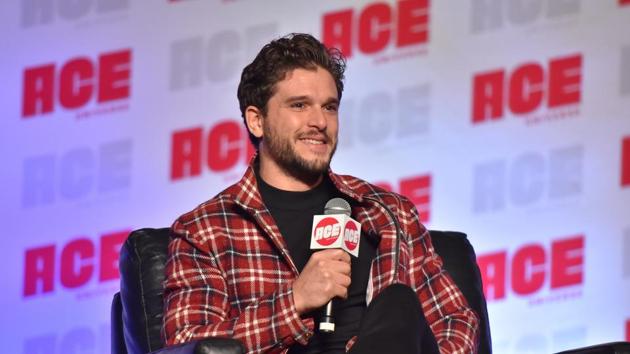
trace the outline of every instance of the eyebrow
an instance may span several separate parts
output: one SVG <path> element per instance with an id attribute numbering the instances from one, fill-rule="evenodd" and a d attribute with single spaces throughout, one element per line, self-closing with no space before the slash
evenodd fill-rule
<path id="1" fill-rule="evenodd" d="M 285 102 L 306 101 L 310 101 L 312 99 L 308 96 L 304 95 L 301 96 L 291 96 L 286 99 Z"/>
<path id="2" fill-rule="evenodd" d="M 312 101 L 311 97 L 306 95 L 303 95 L 299 96 L 293 96 L 289 97 L 284 101 L 288 103 L 299 101 Z M 326 100 L 324 104 L 326 105 L 330 104 L 334 104 L 339 105 L 339 99 L 335 97 L 330 97 L 330 98 Z"/>
<path id="3" fill-rule="evenodd" d="M 310 101 L 314 100 L 310 97 L 312 96 L 303 95 L 301 96 L 293 96 L 289 97 L 284 101 L 286 102 L 305 101 Z M 334 103 L 339 104 L 339 99 L 336 97 L 331 97 L 325 101 L 327 105 L 328 104 Z"/>

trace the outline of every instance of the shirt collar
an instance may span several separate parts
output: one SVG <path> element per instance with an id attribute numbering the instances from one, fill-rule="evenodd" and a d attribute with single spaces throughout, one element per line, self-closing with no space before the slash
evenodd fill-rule
<path id="1" fill-rule="evenodd" d="M 245 209 L 250 211 L 254 214 L 258 212 L 265 211 L 266 207 L 258 189 L 254 166 L 257 162 L 258 157 L 258 153 L 255 153 L 250 160 L 249 164 L 241 180 L 235 185 L 230 194 L 234 197 L 234 201 Z M 327 173 L 333 184 L 341 193 L 360 203 L 363 202 L 363 195 L 356 192 L 348 186 L 342 176 L 336 174 L 329 168 Z"/>

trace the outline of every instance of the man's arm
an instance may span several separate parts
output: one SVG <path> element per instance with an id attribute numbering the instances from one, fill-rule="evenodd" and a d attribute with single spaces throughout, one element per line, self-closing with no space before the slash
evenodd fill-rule
<path id="1" fill-rule="evenodd" d="M 401 218 L 401 226 L 407 236 L 407 248 L 409 252 L 409 270 L 410 284 L 418 294 L 425 316 L 436 339 L 441 353 L 476 353 L 478 336 L 478 317 L 469 307 L 463 295 L 443 268 L 441 260 L 433 248 L 428 230 L 419 221 L 418 214 L 412 203 L 405 199 L 400 210 Z"/>
<path id="2" fill-rule="evenodd" d="M 163 332 L 167 346 L 211 336 L 229 337 L 241 340 L 247 349 L 247 353 L 279 352 L 296 342 L 305 343 L 312 332 L 312 322 L 300 318 L 295 306 L 290 281 L 280 284 L 275 292 L 266 295 L 253 302 L 239 313 L 231 313 L 228 295 L 228 284 L 213 255 L 206 249 L 206 245 L 195 243 L 194 239 L 177 221 L 173 227 L 175 234 L 169 245 L 169 259 L 166 266 L 165 297 L 165 310 Z"/>

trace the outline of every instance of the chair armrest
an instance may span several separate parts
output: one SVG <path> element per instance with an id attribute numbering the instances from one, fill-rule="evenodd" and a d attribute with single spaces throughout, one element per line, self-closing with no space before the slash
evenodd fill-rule
<path id="1" fill-rule="evenodd" d="M 150 354 L 241 354 L 245 353 L 245 349 L 242 343 L 236 339 L 213 337 L 193 341 L 175 346 L 167 347 L 153 352 Z"/>
<path id="2" fill-rule="evenodd" d="M 608 343 L 605 343 L 592 346 L 579 348 L 560 352 L 555 354 L 630 354 L 630 342 L 612 342 Z"/>

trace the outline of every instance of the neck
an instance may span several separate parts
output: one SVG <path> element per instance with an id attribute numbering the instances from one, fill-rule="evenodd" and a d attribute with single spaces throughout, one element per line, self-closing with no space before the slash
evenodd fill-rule
<path id="1" fill-rule="evenodd" d="M 259 169 L 260 177 L 268 184 L 278 189 L 288 191 L 305 191 L 310 190 L 320 184 L 323 179 L 323 174 L 308 176 L 302 176 L 298 177 L 289 173 L 275 163 L 269 158 L 265 158 L 261 152 Z"/>

